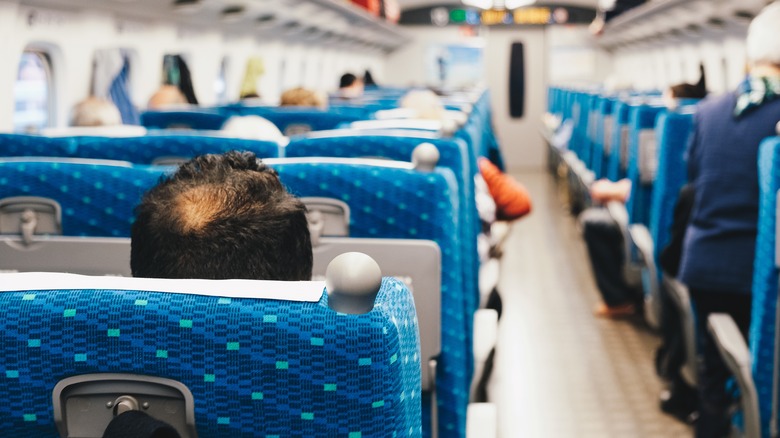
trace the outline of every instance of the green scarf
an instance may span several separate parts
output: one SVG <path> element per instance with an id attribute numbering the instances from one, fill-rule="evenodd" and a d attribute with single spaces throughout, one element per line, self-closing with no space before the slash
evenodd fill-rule
<path id="1" fill-rule="evenodd" d="M 734 116 L 738 118 L 748 112 L 764 103 L 775 99 L 780 96 L 780 77 L 754 77 L 748 76 L 740 85 L 737 91 L 738 95 L 736 105 L 734 111 Z"/>

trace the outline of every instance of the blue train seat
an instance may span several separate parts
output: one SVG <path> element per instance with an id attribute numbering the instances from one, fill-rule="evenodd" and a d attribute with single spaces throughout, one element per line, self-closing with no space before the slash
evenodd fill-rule
<path id="1" fill-rule="evenodd" d="M 476 172 L 476 163 L 471 163 L 467 145 L 462 140 L 453 138 L 443 138 L 423 132 L 412 132 L 400 130 L 375 131 L 343 130 L 314 132 L 309 135 L 293 137 L 285 149 L 285 156 L 289 158 L 304 157 L 377 158 L 381 158 L 402 161 L 410 161 L 415 148 L 422 143 L 430 143 L 436 147 L 440 155 L 438 165 L 451 169 L 457 178 L 461 220 L 460 227 L 461 240 L 465 248 L 462 260 L 464 267 L 464 285 L 472 285 L 473 296 L 468 296 L 470 309 L 476 310 L 479 304 L 477 292 L 477 274 L 479 266 L 476 244 L 481 228 L 476 210 L 474 180 Z"/>
<path id="2" fill-rule="evenodd" d="M 609 143 L 607 178 L 613 181 L 617 181 L 626 177 L 628 164 L 629 124 L 629 104 L 624 101 L 617 101 L 613 109 L 614 127 L 611 140 Z"/>
<path id="3" fill-rule="evenodd" d="M 13 134 L 0 134 L 0 157 L 63 157 L 127 161 L 137 164 L 155 164 L 161 162 L 183 161 L 198 155 L 210 153 L 221 153 L 231 150 L 252 151 L 260 158 L 278 158 L 280 153 L 280 146 L 277 142 L 231 138 L 192 133 L 181 134 L 169 131 L 159 131 L 140 137 L 98 137 L 88 136 L 66 137 L 47 137 Z"/>
<path id="4" fill-rule="evenodd" d="M 427 239 L 436 242 L 441 249 L 442 263 L 441 355 L 438 361 L 436 373 L 436 402 L 439 436 L 464 436 L 472 364 L 470 332 L 472 314 L 467 310 L 466 289 L 463 280 L 461 258 L 462 248 L 458 235 L 458 202 L 455 179 L 451 170 L 440 168 L 428 173 L 413 170 L 409 164 L 377 160 L 317 159 L 266 160 L 268 164 L 277 170 L 282 181 L 295 196 L 338 199 L 348 204 L 350 209 L 350 237 Z M 430 433 L 430 424 L 424 420 L 424 428 Z"/>
<path id="5" fill-rule="evenodd" d="M 263 107 L 241 106 L 230 106 L 219 109 L 226 115 L 238 115 L 242 116 L 251 115 L 260 116 L 270 121 L 286 135 L 302 134 L 307 132 L 334 129 L 343 124 L 365 119 L 367 113 L 344 110 L 322 110 L 314 108 L 296 107 Z"/>
<path id="6" fill-rule="evenodd" d="M 743 430 L 746 437 L 771 437 L 774 431 L 770 430 L 772 423 L 776 424 L 780 406 L 774 405 L 779 388 L 777 377 L 780 366 L 777 355 L 780 344 L 777 321 L 778 301 L 778 267 L 777 222 L 778 194 L 780 190 L 780 137 L 773 137 L 763 141 L 759 149 L 758 161 L 759 187 L 759 217 L 752 292 L 752 311 L 749 335 L 750 343 L 749 349 L 736 325 L 730 316 L 722 314 L 709 315 L 708 326 L 716 341 L 724 361 L 734 375 L 739 387 Z"/>
<path id="7" fill-rule="evenodd" d="M 687 174 L 684 154 L 687 150 L 689 138 L 693 128 L 693 115 L 691 111 L 669 111 L 658 115 L 656 130 L 658 146 L 657 169 L 653 169 L 655 161 L 644 164 L 649 167 L 644 171 L 650 172 L 649 178 L 653 180 L 653 189 L 650 207 L 649 227 L 637 223 L 631 227 L 631 237 L 642 256 L 642 282 L 645 295 L 645 308 L 646 320 L 653 326 L 657 327 L 660 323 L 661 311 L 660 291 L 663 281 L 663 273 L 659 264 L 660 251 L 669 244 L 674 210 L 680 190 L 687 180 Z"/>
<path id="8" fill-rule="evenodd" d="M 140 201 L 144 193 L 158 182 L 165 169 L 157 166 L 133 166 L 129 163 L 117 161 L 83 160 L 39 160 L 31 159 L 0 159 L 0 199 L 15 197 L 40 197 L 56 201 L 62 211 L 62 234 L 68 236 L 128 237 L 134 217 L 133 209 Z"/>
<path id="9" fill-rule="evenodd" d="M 219 130 L 229 117 L 216 111 L 198 108 L 183 110 L 164 110 L 154 111 L 150 110 L 141 113 L 140 117 L 141 125 L 149 129 L 175 129 L 198 130 Z"/>
<path id="10" fill-rule="evenodd" d="M 631 180 L 631 193 L 626 206 L 628 210 L 630 223 L 637 223 L 647 226 L 649 223 L 650 209 L 653 187 L 654 171 L 657 167 L 658 145 L 655 128 L 658 115 L 667 110 L 665 107 L 640 104 L 631 107 L 629 111 L 629 133 L 627 178 Z"/>
<path id="11" fill-rule="evenodd" d="M 615 102 L 615 98 L 605 97 L 599 101 L 596 116 L 594 134 L 591 140 L 592 144 L 592 152 L 590 168 L 594 173 L 596 179 L 606 178 L 610 148 L 610 143 L 612 139 L 612 131 L 614 128 L 614 121 L 613 110 Z"/>
<path id="12" fill-rule="evenodd" d="M 336 286 L 324 293 L 324 282 L 274 282 L 231 280 L 161 280 L 34 273 L 0 275 L 0 287 L 5 317 L 0 324 L 0 343 L 5 353 L 0 361 L 6 380 L 0 391 L 6 402 L 0 410 L 0 423 L 9 437 L 100 436 L 114 413 L 107 407 L 132 398 L 151 415 L 172 423 L 184 437 L 201 436 L 417 436 L 421 435 L 419 339 L 412 296 L 402 282 L 389 278 L 374 281 L 376 296 L 363 314 L 351 314 Z"/>

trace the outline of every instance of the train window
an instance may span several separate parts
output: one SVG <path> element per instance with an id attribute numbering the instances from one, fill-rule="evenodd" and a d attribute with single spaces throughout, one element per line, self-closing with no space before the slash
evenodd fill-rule
<path id="1" fill-rule="evenodd" d="M 53 124 L 53 88 L 51 64 L 49 56 L 44 52 L 27 50 L 22 55 L 14 88 L 14 97 L 15 107 L 13 119 L 14 132 L 35 133 Z"/>

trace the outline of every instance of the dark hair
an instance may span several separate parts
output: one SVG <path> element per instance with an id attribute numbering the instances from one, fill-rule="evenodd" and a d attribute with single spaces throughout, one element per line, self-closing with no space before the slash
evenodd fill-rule
<path id="1" fill-rule="evenodd" d="M 164 179 L 147 193 L 137 208 L 131 235 L 131 270 L 134 277 L 175 278 L 297 280 L 311 280 L 313 257 L 304 204 L 286 191 L 274 170 L 259 162 L 253 153 L 232 151 L 221 155 L 205 155 L 197 157 L 182 165 L 174 175 Z"/>
<path id="2" fill-rule="evenodd" d="M 349 73 L 345 73 L 342 77 L 341 75 L 339 88 L 343 88 L 348 87 L 352 85 L 356 82 L 357 78 L 354 74 Z"/>
<path id="3" fill-rule="evenodd" d="M 370 71 L 366 70 L 363 77 L 363 81 L 366 86 L 375 86 L 377 85 Z"/>
<path id="4" fill-rule="evenodd" d="M 670 89 L 673 97 L 683 99 L 687 98 L 696 99 L 701 99 L 707 96 L 705 72 L 703 64 L 700 64 L 699 68 L 700 74 L 700 80 L 695 84 L 683 83 L 671 86 Z"/>

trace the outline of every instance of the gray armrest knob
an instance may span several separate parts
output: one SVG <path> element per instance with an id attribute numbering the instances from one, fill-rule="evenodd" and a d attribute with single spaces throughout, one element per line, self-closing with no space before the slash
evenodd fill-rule
<path id="1" fill-rule="evenodd" d="M 331 261 L 326 270 L 326 287 L 328 295 L 329 307 L 337 312 L 351 314 L 362 314 L 370 312 L 373 308 L 376 296 L 381 286 L 382 276 L 381 270 L 377 263 L 368 255 L 356 252 L 350 252 L 339 255 Z"/>
<path id="2" fill-rule="evenodd" d="M 433 171 L 439 160 L 440 154 L 436 146 L 430 143 L 422 143 L 413 150 L 412 157 L 412 162 L 415 169 L 421 171 L 426 171 L 428 172 Z"/>

